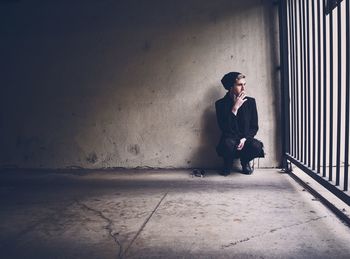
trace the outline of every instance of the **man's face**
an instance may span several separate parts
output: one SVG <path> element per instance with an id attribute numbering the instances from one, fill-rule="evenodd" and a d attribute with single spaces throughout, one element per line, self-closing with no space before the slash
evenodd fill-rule
<path id="1" fill-rule="evenodd" d="M 246 82 L 244 78 L 237 80 L 234 85 L 231 89 L 231 91 L 234 95 L 238 96 L 241 92 L 245 91 L 246 86 Z"/>

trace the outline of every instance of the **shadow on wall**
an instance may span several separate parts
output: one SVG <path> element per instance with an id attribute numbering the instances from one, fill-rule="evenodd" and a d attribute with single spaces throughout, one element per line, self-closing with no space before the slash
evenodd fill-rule
<path id="1" fill-rule="evenodd" d="M 206 168 L 218 168 L 221 160 L 218 156 L 216 152 L 216 146 L 219 140 L 221 134 L 217 123 L 215 107 L 215 101 L 223 97 L 220 90 L 222 86 L 214 85 L 209 90 L 204 96 L 204 100 L 211 100 L 212 102 L 208 104 L 201 116 L 201 133 L 199 139 L 199 147 L 192 155 L 192 160 L 194 165 L 200 166 Z"/>

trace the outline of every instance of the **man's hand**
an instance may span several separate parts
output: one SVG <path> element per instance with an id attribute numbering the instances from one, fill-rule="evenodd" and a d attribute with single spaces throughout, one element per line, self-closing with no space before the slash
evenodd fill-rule
<path id="1" fill-rule="evenodd" d="M 236 100 L 232 108 L 232 113 L 234 113 L 236 115 L 238 111 L 238 109 L 242 106 L 245 101 L 247 101 L 247 99 L 244 99 L 246 96 L 245 92 L 243 90 L 238 96 L 236 99 Z"/>
<path id="2" fill-rule="evenodd" d="M 247 138 L 242 138 L 240 141 L 239 145 L 237 146 L 237 150 L 242 150 L 244 146 L 246 139 Z"/>

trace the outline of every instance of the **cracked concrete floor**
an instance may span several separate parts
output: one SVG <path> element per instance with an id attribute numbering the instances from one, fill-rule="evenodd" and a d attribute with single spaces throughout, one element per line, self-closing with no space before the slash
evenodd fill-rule
<path id="1" fill-rule="evenodd" d="M 205 178 L 190 177 L 190 170 L 129 170 L 107 171 L 16 171 L 5 171 L 1 173 L 0 194 L 1 205 L 0 218 L 0 248 L 2 258 L 250 258 L 350 258 L 350 229 L 341 222 L 329 211 L 286 174 L 282 174 L 275 170 L 257 170 L 253 175 L 248 176 L 237 173 L 226 177 L 219 176 L 213 171 L 208 171 Z"/>

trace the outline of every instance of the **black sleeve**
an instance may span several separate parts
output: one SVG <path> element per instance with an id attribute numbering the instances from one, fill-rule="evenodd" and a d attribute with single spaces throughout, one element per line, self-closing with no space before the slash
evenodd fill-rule
<path id="1" fill-rule="evenodd" d="M 223 134 L 228 134 L 228 135 L 232 134 L 232 127 L 236 122 L 237 124 L 237 119 L 235 115 L 229 110 L 225 110 L 224 105 L 221 104 L 221 106 L 219 102 L 215 103 L 216 110 L 216 114 L 217 120 L 219 127 Z"/>
<path id="2" fill-rule="evenodd" d="M 256 103 L 255 99 L 252 99 L 252 103 L 251 118 L 249 126 L 248 138 L 253 138 L 257 133 L 259 128 L 258 123 L 258 116 Z"/>

